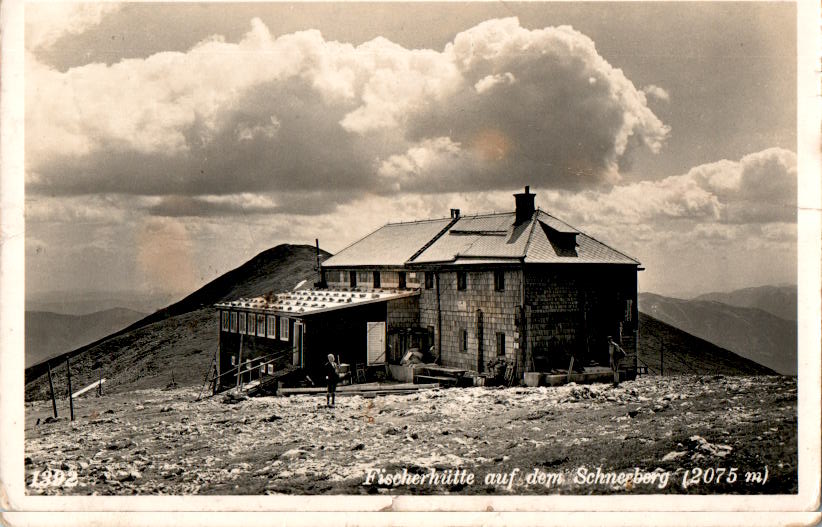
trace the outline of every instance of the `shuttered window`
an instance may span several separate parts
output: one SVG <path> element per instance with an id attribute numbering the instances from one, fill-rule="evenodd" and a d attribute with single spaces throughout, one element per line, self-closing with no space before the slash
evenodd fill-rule
<path id="1" fill-rule="evenodd" d="M 497 356 L 505 356 L 505 334 L 501 332 L 496 332 L 496 336 Z"/>
<path id="2" fill-rule="evenodd" d="M 246 325 L 247 321 L 247 317 L 245 312 L 240 312 L 238 315 L 238 332 L 242 334 L 245 334 L 247 329 Z"/>
<path id="3" fill-rule="evenodd" d="M 256 317 L 254 313 L 249 313 L 247 316 L 247 334 L 252 335 L 256 335 Z"/>
<path id="4" fill-rule="evenodd" d="M 272 315 L 267 315 L 267 321 L 266 336 L 269 338 L 276 338 L 276 316 Z"/>
<path id="5" fill-rule="evenodd" d="M 265 337 L 266 332 L 266 316 L 263 314 L 257 314 L 257 336 Z"/>
<path id="6" fill-rule="evenodd" d="M 230 313 L 230 324 L 229 331 L 231 332 L 235 332 L 235 334 L 238 330 L 237 312 L 233 311 L 231 312 Z"/>
<path id="7" fill-rule="evenodd" d="M 229 331 L 229 312 L 227 311 L 221 311 L 221 330 L 225 332 Z"/>

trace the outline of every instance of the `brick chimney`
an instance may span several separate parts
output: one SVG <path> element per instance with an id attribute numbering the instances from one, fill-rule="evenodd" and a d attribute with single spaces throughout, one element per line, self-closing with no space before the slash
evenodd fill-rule
<path id="1" fill-rule="evenodd" d="M 456 219 L 460 217 L 460 209 L 452 208 L 451 211 L 451 217 L 452 219 Z"/>
<path id="2" fill-rule="evenodd" d="M 521 224 L 530 220 L 535 210 L 534 202 L 535 194 L 529 193 L 529 186 L 525 186 L 524 192 L 520 193 L 514 194 L 516 206 L 516 214 L 515 225 Z"/>

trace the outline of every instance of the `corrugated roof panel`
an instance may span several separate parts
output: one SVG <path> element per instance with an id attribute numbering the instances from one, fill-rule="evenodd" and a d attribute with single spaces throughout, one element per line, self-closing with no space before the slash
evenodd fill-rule
<path id="1" fill-rule="evenodd" d="M 452 221 L 449 217 L 443 219 L 404 223 L 388 224 L 354 243 L 323 262 L 323 267 L 369 266 L 401 266 Z"/>

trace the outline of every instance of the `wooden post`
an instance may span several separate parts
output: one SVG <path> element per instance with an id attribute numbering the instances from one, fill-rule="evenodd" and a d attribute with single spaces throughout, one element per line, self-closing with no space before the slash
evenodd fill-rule
<path id="1" fill-rule="evenodd" d="M 68 356 L 66 357 L 67 373 L 68 385 L 69 391 L 68 396 L 69 394 L 70 410 L 70 417 L 71 421 L 74 421 L 74 414 L 73 399 L 71 378 L 70 369 L 70 361 Z"/>
<path id="2" fill-rule="evenodd" d="M 52 378 L 50 363 L 47 363 L 48 369 L 48 377 L 51 396 L 52 401 L 53 405 L 53 413 L 55 420 L 58 416 L 56 401 Z"/>
<path id="3" fill-rule="evenodd" d="M 660 338 L 660 359 L 661 363 L 660 368 L 660 375 L 664 377 L 664 339 Z"/>
<path id="4" fill-rule="evenodd" d="M 240 339 L 238 355 L 237 368 L 237 391 L 240 391 L 241 378 L 242 364 L 242 356 L 243 336 L 242 332 L 240 335 Z"/>
<path id="5" fill-rule="evenodd" d="M 98 397 L 103 395 L 102 394 L 102 386 L 103 382 L 102 373 L 102 367 L 99 372 L 99 383 L 97 393 Z"/>

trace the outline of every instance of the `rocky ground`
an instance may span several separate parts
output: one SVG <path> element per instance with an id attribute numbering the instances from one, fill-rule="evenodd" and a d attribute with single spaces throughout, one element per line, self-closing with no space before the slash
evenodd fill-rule
<path id="1" fill-rule="evenodd" d="M 791 493 L 797 492 L 797 454 L 796 381 L 788 377 L 680 377 L 644 377 L 614 388 L 608 385 L 571 385 L 559 387 L 437 389 L 412 394 L 374 397 L 340 396 L 335 409 L 326 409 L 324 396 L 263 397 L 235 402 L 221 395 L 196 401 L 197 389 L 147 390 L 99 396 L 87 395 L 77 401 L 75 422 L 67 420 L 68 408 L 60 407 L 60 419 L 50 422 L 51 401 L 26 403 L 26 475 L 29 494 L 333 494 L 432 494 Z"/>

